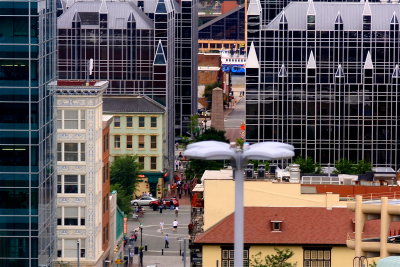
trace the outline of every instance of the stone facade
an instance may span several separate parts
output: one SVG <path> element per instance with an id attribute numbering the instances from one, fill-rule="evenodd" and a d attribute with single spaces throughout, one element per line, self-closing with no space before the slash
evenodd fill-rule
<path id="1" fill-rule="evenodd" d="M 86 83 L 81 86 L 69 85 L 64 82 L 62 86 L 56 83 L 52 84 L 56 97 L 57 121 L 57 209 L 58 216 L 57 225 L 58 240 L 57 245 L 58 256 L 57 261 L 76 263 L 77 240 L 80 244 L 80 257 L 81 266 L 103 266 L 103 256 L 102 223 L 103 219 L 102 192 L 102 169 L 103 165 L 102 134 L 102 95 L 109 82 Z"/>

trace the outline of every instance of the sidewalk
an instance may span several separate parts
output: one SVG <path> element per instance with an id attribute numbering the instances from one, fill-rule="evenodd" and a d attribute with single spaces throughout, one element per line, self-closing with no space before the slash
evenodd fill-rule
<path id="1" fill-rule="evenodd" d="M 143 265 L 144 267 L 148 266 L 167 267 L 174 267 L 183 266 L 183 264 L 182 257 L 178 255 L 179 256 L 152 256 L 146 257 L 146 253 L 144 253 L 143 261 Z M 138 256 L 136 254 L 133 258 L 133 259 L 132 263 L 130 267 L 140 267 L 139 262 Z M 186 262 L 186 266 L 190 266 L 189 252 L 187 250 Z M 182 263 L 178 265 L 177 262 L 181 261 L 180 262 Z"/>

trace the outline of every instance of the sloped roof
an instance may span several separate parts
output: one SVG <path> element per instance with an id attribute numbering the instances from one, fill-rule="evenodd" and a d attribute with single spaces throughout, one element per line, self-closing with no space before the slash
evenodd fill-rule
<path id="1" fill-rule="evenodd" d="M 106 114 L 131 113 L 165 113 L 165 107 L 153 100 L 145 96 L 122 97 L 118 96 L 112 96 L 108 97 L 103 97 L 103 113 Z"/>
<path id="2" fill-rule="evenodd" d="M 365 6 L 365 2 L 312 2 L 315 9 L 315 14 L 316 30 L 334 30 L 335 26 L 335 21 L 339 11 L 343 22 L 344 30 L 363 30 L 363 14 Z M 398 14 L 400 14 L 400 5 L 391 5 L 380 3 L 368 3 L 371 13 L 371 30 L 390 30 L 390 23 L 394 11 Z M 284 10 L 288 23 L 288 30 L 303 30 L 307 29 L 307 19 L 306 19 L 309 2 L 290 2 Z M 279 29 L 280 14 L 266 26 L 266 29 Z"/>
<path id="3" fill-rule="evenodd" d="M 136 6 L 131 2 L 113 2 L 107 1 L 106 3 L 108 19 L 108 28 L 113 29 L 127 29 L 127 22 L 130 15 L 132 13 L 135 19 L 137 29 L 152 29 L 154 25 L 153 21 L 143 13 L 143 11 Z M 88 2 L 75 2 L 71 7 L 64 11 L 62 15 L 57 19 L 57 29 L 67 29 L 72 27 L 72 21 L 75 13 L 88 12 L 99 12 L 103 1 Z M 91 27 L 98 27 L 98 25 L 91 25 Z M 103 8 L 104 11 L 104 5 Z"/>
<path id="4" fill-rule="evenodd" d="M 244 232 L 244 242 L 247 244 L 317 244 L 346 245 L 347 233 L 354 233 L 354 228 L 353 220 L 355 214 L 346 208 L 334 208 L 330 210 L 318 207 L 245 207 Z M 215 244 L 232 244 L 234 237 L 233 224 L 234 226 L 234 217 L 232 213 L 195 239 L 194 243 Z M 278 232 L 273 232 L 271 228 L 271 221 L 282 221 L 282 231 Z"/>

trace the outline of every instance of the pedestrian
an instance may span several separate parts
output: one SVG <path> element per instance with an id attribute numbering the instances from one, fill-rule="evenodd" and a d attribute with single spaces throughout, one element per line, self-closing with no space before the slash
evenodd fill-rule
<path id="1" fill-rule="evenodd" d="M 178 217 L 179 209 L 177 205 L 175 208 L 175 216 Z"/>
<path id="2" fill-rule="evenodd" d="M 169 244 L 168 235 L 167 233 L 165 236 L 165 248 L 169 248 Z"/>
<path id="3" fill-rule="evenodd" d="M 177 231 L 178 225 L 178 221 L 175 219 L 173 222 L 173 231 Z"/>
<path id="4" fill-rule="evenodd" d="M 138 237 L 137 233 L 138 232 L 134 231 L 134 241 L 136 242 Z"/>
<path id="5" fill-rule="evenodd" d="M 177 141 L 175 145 L 176 150 L 180 149 L 179 148 L 179 143 Z"/>
<path id="6" fill-rule="evenodd" d="M 179 169 L 179 160 L 175 160 L 175 171 L 178 171 Z"/>
<path id="7" fill-rule="evenodd" d="M 160 232 L 163 233 L 164 227 L 164 223 L 162 220 L 160 223 Z"/>
<path id="8" fill-rule="evenodd" d="M 183 157 L 182 152 L 179 152 L 178 159 L 181 160 L 182 160 Z"/>
<path id="9" fill-rule="evenodd" d="M 143 249 L 141 246 L 139 254 L 140 266 L 143 267 Z"/>
<path id="10" fill-rule="evenodd" d="M 129 244 L 133 244 L 134 240 L 135 240 L 135 236 L 134 233 L 132 233 L 130 239 L 129 240 Z"/>
<path id="11" fill-rule="evenodd" d="M 188 195 L 188 185 L 186 182 L 183 187 L 184 195 Z"/>
<path id="12" fill-rule="evenodd" d="M 164 207 L 162 203 L 159 205 L 159 212 L 162 213 Z"/>

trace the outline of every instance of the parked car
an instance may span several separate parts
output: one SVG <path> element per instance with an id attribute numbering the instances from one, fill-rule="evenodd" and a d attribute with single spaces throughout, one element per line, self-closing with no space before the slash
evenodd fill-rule
<path id="1" fill-rule="evenodd" d="M 150 202 L 157 200 L 156 198 L 147 196 L 142 196 L 144 197 L 141 197 L 137 199 L 131 201 L 131 205 L 138 206 L 147 206 L 151 203 Z"/>
<path id="2" fill-rule="evenodd" d="M 179 207 L 179 203 L 178 199 L 174 198 L 165 198 L 161 199 L 161 201 L 158 199 L 149 203 L 149 206 L 153 208 L 153 209 L 158 208 L 161 204 L 161 203 L 165 206 L 163 207 L 169 208 L 171 203 L 171 199 L 173 202 L 174 206 Z"/>

